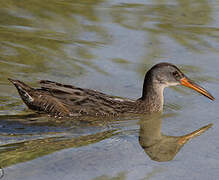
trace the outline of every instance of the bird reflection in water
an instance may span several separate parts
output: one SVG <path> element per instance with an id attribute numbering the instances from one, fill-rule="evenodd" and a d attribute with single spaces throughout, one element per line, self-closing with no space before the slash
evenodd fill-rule
<path id="1" fill-rule="evenodd" d="M 211 127 L 212 127 L 212 124 L 207 124 L 209 125 L 204 126 L 197 130 L 185 135 L 181 136 L 169 136 L 162 134 L 161 130 L 162 124 L 162 120 L 161 116 L 148 116 L 146 117 L 142 117 L 142 118 L 139 123 L 140 123 L 139 139 L 139 143 L 142 147 L 146 153 L 152 160 L 161 162 L 168 161 L 172 160 L 180 150 L 186 142 L 195 137 L 200 135 L 206 131 Z"/>

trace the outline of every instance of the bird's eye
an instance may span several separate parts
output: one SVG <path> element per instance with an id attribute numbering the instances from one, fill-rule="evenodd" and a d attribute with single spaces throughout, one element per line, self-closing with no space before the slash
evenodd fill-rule
<path id="1" fill-rule="evenodd" d="M 180 76 L 180 74 L 176 71 L 175 70 L 172 74 L 175 78 L 179 78 Z"/>

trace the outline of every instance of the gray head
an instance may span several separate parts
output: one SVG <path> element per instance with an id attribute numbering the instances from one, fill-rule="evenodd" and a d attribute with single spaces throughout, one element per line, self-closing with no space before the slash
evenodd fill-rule
<path id="1" fill-rule="evenodd" d="M 168 63 L 159 63 L 152 67 L 146 74 L 144 82 L 143 93 L 143 97 L 144 95 L 148 89 L 148 86 L 152 86 L 156 85 L 157 88 L 158 86 L 164 88 L 170 86 L 182 85 L 193 89 L 207 97 L 212 100 L 214 100 L 214 97 L 207 91 L 203 88 L 192 81 L 181 72 L 175 65 Z"/>
<path id="2" fill-rule="evenodd" d="M 180 79 L 184 78 L 185 76 L 175 65 L 168 63 L 159 63 L 152 67 L 147 73 L 146 77 L 149 78 L 147 77 L 151 78 L 151 79 L 153 83 L 157 83 L 161 86 L 167 87 L 168 86 L 172 86 L 179 85 L 180 83 Z"/>

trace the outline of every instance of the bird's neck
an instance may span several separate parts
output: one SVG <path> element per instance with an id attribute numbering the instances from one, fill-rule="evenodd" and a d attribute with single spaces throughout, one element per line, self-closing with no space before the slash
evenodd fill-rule
<path id="1" fill-rule="evenodd" d="M 163 105 L 164 101 L 163 92 L 165 87 L 159 83 L 157 82 L 151 81 L 153 80 L 149 78 L 147 79 L 146 79 L 144 83 L 142 97 L 140 99 L 143 105 L 145 106 L 146 110 L 146 111 L 155 112 L 159 112 L 163 110 Z"/>

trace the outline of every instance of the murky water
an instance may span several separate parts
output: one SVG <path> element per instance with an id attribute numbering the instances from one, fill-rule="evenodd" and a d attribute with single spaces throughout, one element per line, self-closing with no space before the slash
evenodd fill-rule
<path id="1" fill-rule="evenodd" d="M 0 2 L 0 150 L 0 165 L 4 170 L 4 179 L 16 180 L 55 179 L 99 180 L 118 179 L 124 180 L 169 179 L 217 179 L 219 172 L 219 135 L 218 116 L 219 76 L 218 68 L 219 44 L 219 2 L 215 0 L 194 0 L 190 1 L 176 0 L 163 1 L 105 0 L 64 1 L 44 0 L 21 1 L 9 0 Z M 181 87 L 169 88 L 165 90 L 165 108 L 163 117 L 154 119 L 146 117 L 137 116 L 100 120 L 93 118 L 89 118 L 85 121 L 61 121 L 34 113 L 26 108 L 13 85 L 8 82 L 8 77 L 22 80 L 31 85 L 37 87 L 37 80 L 46 79 L 97 90 L 112 95 L 133 98 L 140 97 L 145 73 L 152 65 L 164 61 L 169 62 L 177 65 L 183 72 L 209 90 L 217 99 L 213 102 L 191 90 Z M 182 149 L 177 143 L 179 137 L 212 123 L 213 127 L 199 137 L 191 140 Z M 151 149 L 147 143 L 154 143 L 162 134 L 162 141 Z"/>

